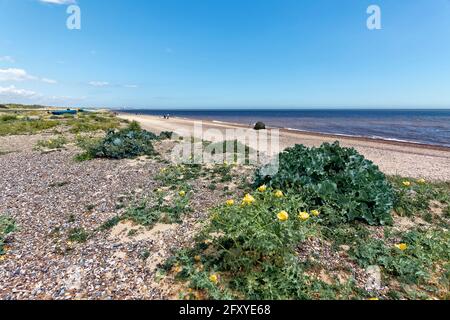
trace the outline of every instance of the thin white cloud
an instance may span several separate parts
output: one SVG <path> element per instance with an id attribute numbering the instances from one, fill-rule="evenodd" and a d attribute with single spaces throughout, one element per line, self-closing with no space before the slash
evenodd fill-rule
<path id="1" fill-rule="evenodd" d="M 59 96 L 53 95 L 44 95 L 40 93 L 33 91 L 25 89 L 21 89 L 11 85 L 12 86 L 2 87 L 0 85 L 0 99 L 7 102 L 14 103 L 34 104 L 51 105 L 57 104 L 58 105 L 79 104 L 87 98 L 85 97 Z"/>
<path id="2" fill-rule="evenodd" d="M 40 2 L 45 3 L 51 4 L 62 5 L 73 4 L 77 2 L 74 0 L 39 0 Z"/>
<path id="3" fill-rule="evenodd" d="M 55 80 L 46 78 L 42 78 L 41 80 L 46 83 L 51 84 L 55 84 L 58 82 Z"/>
<path id="4" fill-rule="evenodd" d="M 10 98 L 30 98 L 39 96 L 39 94 L 33 91 L 29 90 L 16 88 L 14 85 L 12 85 L 8 87 L 0 87 L 0 96 L 2 96 Z"/>
<path id="5" fill-rule="evenodd" d="M 0 56 L 0 62 L 2 62 L 15 63 L 14 57 L 13 59 L 11 56 Z"/>
<path id="6" fill-rule="evenodd" d="M 0 81 L 19 81 L 32 80 L 36 79 L 36 77 L 29 75 L 25 70 L 21 69 L 11 68 L 7 68 L 9 69 L 0 69 Z"/>
<path id="7" fill-rule="evenodd" d="M 48 84 L 56 84 L 57 82 L 58 81 L 52 79 L 46 78 L 40 78 L 29 74 L 23 69 L 11 68 L 7 68 L 9 69 L 0 69 L 0 81 L 17 82 L 31 80 L 36 80 L 41 81 Z"/>
<path id="8" fill-rule="evenodd" d="M 126 88 L 138 88 L 138 85 L 132 84 L 127 84 L 123 86 Z"/>
<path id="9" fill-rule="evenodd" d="M 89 85 L 96 87 L 104 87 L 109 86 L 109 82 L 99 81 L 93 81 L 89 82 Z"/>

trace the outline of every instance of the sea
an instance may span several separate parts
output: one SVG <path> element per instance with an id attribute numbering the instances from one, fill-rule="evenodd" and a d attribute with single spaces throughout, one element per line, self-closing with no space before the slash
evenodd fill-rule
<path id="1" fill-rule="evenodd" d="M 167 115 L 175 117 L 252 125 L 259 121 L 264 122 L 268 127 L 283 128 L 301 131 L 348 136 L 362 137 L 397 141 L 401 141 L 432 145 L 450 147 L 450 109 L 442 110 L 359 110 L 351 109 L 311 110 L 307 109 L 283 110 L 170 110 L 135 109 L 126 109 L 121 111 L 138 114 L 162 116 Z"/>

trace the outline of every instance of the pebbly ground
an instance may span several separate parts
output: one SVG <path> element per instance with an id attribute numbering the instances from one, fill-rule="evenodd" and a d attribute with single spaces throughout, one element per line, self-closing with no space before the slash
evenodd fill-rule
<path id="1" fill-rule="evenodd" d="M 123 212 L 122 202 L 130 196 L 138 198 L 155 191 L 158 185 L 153 176 L 165 166 L 160 162 L 150 159 L 112 161 L 108 160 L 96 160 L 80 163 L 73 161 L 73 157 L 80 151 L 70 145 L 66 150 L 44 154 L 31 149 L 40 136 L 17 136 L 0 139 L 1 148 L 15 152 L 0 155 L 0 213 L 13 217 L 19 226 L 7 248 L 7 253 L 0 262 L 0 299 L 167 299 L 170 289 L 158 285 L 155 276 L 156 266 L 171 254 L 172 250 L 190 244 L 198 226 L 207 216 L 207 209 L 219 201 L 221 192 L 207 189 L 207 182 L 193 181 L 194 194 L 191 205 L 194 209 L 179 225 L 157 225 L 152 231 L 123 222 L 112 230 L 102 231 L 98 229 L 103 223 Z M 70 242 L 67 235 L 73 228 L 84 228 L 90 236 L 86 243 Z"/>

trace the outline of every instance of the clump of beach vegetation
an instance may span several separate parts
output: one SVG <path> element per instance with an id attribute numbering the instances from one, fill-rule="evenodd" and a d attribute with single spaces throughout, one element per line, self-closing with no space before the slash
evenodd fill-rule
<path id="1" fill-rule="evenodd" d="M 353 148 L 343 148 L 337 142 L 333 144 L 324 143 L 320 148 L 310 148 L 300 145 L 287 149 L 279 155 L 279 167 L 275 174 L 265 174 L 269 168 L 265 167 L 256 172 L 255 185 L 267 185 L 285 191 L 292 189 L 297 193 L 302 195 L 303 200 L 311 205 L 320 208 L 328 222 L 333 224 L 357 220 L 362 220 L 372 225 L 383 225 L 392 223 L 391 212 L 393 206 L 394 196 L 392 188 L 384 174 L 372 162 L 367 160 Z"/>
<path id="2" fill-rule="evenodd" d="M 7 216 L 3 215 L 0 215 L 0 256 L 4 255 L 5 254 L 5 250 L 6 240 L 7 236 L 16 230 L 16 225 L 15 221 L 11 218 Z"/>
<path id="3" fill-rule="evenodd" d="M 56 150 L 64 148 L 64 146 L 68 143 L 68 139 L 61 135 L 51 139 L 45 140 L 39 140 L 36 145 L 36 149 L 39 150 Z"/>
<path id="4" fill-rule="evenodd" d="M 153 133 L 142 129 L 138 122 L 133 121 L 126 126 L 128 127 L 117 130 L 109 129 L 104 138 L 94 138 L 94 139 L 84 136 L 77 136 L 77 145 L 85 151 L 76 157 L 76 160 L 83 161 L 97 158 L 116 159 L 128 159 L 146 155 L 151 156 L 156 154 L 153 146 L 153 142 L 166 139 L 172 136 L 172 133 L 168 132 L 163 132 L 158 136 Z"/>
<path id="5" fill-rule="evenodd" d="M 61 123 L 56 120 L 43 119 L 39 118 L 31 118 L 26 116 L 20 115 L 9 114 L 0 115 L 0 136 L 14 135 L 29 134 L 34 134 L 42 131 L 51 129 L 57 127 Z"/>
<path id="6" fill-rule="evenodd" d="M 446 183 L 431 183 L 421 179 L 387 178 L 371 163 L 351 149 L 342 148 L 337 144 L 324 144 L 321 148 L 309 149 L 300 145 L 287 150 L 280 156 L 280 169 L 275 176 L 264 176 L 261 168 L 255 171 L 255 187 L 244 196 L 234 195 L 212 209 L 209 221 L 198 235 L 192 247 L 179 250 L 161 266 L 161 272 L 175 278 L 184 288 L 179 294 L 182 299 L 414 299 L 449 299 L 448 285 L 450 241 L 448 231 L 450 217 L 446 213 L 450 205 L 450 185 Z M 365 275 L 368 268 L 379 270 L 383 285 L 372 289 L 354 274 Z M 318 252 L 328 252 L 325 258 Z"/>
<path id="7" fill-rule="evenodd" d="M 85 152 L 78 157 L 79 160 L 87 160 L 97 158 L 119 159 L 132 158 L 145 155 L 152 155 L 155 153 L 152 142 L 159 138 L 154 134 L 141 129 L 140 125 L 136 122 L 132 122 L 127 128 L 116 130 L 109 130 L 104 138 L 90 143 L 79 144 L 85 148 Z"/>

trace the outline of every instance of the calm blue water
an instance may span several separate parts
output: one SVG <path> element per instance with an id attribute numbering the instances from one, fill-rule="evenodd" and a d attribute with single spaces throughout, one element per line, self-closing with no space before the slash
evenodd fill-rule
<path id="1" fill-rule="evenodd" d="M 367 137 L 409 141 L 450 147 L 450 110 L 181 110 L 177 111 L 151 110 L 127 110 L 131 113 L 135 113 L 161 116 L 167 114 L 178 117 L 208 120 L 212 120 L 248 124 L 253 124 L 258 121 L 262 121 L 268 126 L 309 131 L 313 132 Z"/>

